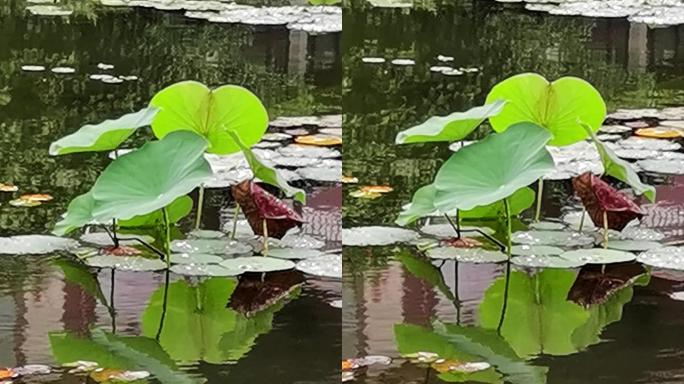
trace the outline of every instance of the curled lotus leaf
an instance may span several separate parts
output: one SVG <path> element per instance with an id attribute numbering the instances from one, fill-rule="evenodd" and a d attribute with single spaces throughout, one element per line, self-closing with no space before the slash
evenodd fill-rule
<path id="1" fill-rule="evenodd" d="M 65 235 L 90 223 L 94 220 L 92 213 L 95 202 L 90 191 L 73 199 L 69 204 L 67 211 L 59 222 L 56 223 L 52 233 L 59 236 Z"/>
<path id="2" fill-rule="evenodd" d="M 157 93 L 153 98 L 150 104 L 161 109 L 152 122 L 152 128 L 156 136 L 161 139 L 170 133 L 179 130 L 190 130 L 204 137 L 209 142 L 208 153 L 227 154 L 240 151 L 240 147 L 233 139 L 229 132 L 235 132 L 240 138 L 243 144 L 250 147 L 260 141 L 268 126 L 268 115 L 265 108 L 257 96 L 245 88 L 233 85 L 226 85 L 212 90 L 199 82 L 185 81 L 170 86 Z"/>
<path id="3" fill-rule="evenodd" d="M 274 238 L 280 239 L 286 234 L 288 230 L 296 226 L 300 226 L 305 221 L 300 214 L 296 212 L 285 203 L 274 196 L 250 180 L 246 180 L 231 188 L 233 196 L 240 206 L 254 233 L 262 236 L 267 235 Z M 264 232 L 264 221 L 266 224 L 267 233 Z"/>
<path id="4" fill-rule="evenodd" d="M 587 172 L 574 178 L 572 182 L 575 190 L 581 199 L 590 217 L 595 225 L 602 228 L 604 227 L 604 212 L 607 218 L 606 226 L 611 229 L 621 231 L 633 220 L 643 217 L 644 213 L 639 206 L 625 195 L 614 188 L 590 172 Z"/>
<path id="5" fill-rule="evenodd" d="M 578 122 L 578 119 L 588 124 L 595 133 L 601 126 L 606 116 L 606 105 L 599 92 L 589 83 L 584 80 L 574 77 L 564 77 L 551 82 L 540 75 L 532 73 L 522 73 L 508 78 L 494 86 L 487 97 L 487 103 L 497 100 L 506 100 L 507 102 L 502 111 L 498 115 L 488 118 L 495 131 L 500 132 L 519 122 L 531 122 L 539 125 L 550 131 L 553 136 L 548 145 L 559 146 L 571 144 L 585 139 L 588 135 Z"/>

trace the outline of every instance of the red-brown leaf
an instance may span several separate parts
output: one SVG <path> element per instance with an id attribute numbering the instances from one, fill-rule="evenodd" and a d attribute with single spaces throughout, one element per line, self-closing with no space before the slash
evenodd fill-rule
<path id="1" fill-rule="evenodd" d="M 296 226 L 300 226 L 304 221 L 300 214 L 296 212 L 285 203 L 262 188 L 250 180 L 246 180 L 232 187 L 232 195 L 237 202 L 244 213 L 254 233 L 260 235 L 264 235 L 263 227 L 264 219 L 266 222 L 269 237 L 282 238 L 288 230 Z"/>
<path id="2" fill-rule="evenodd" d="M 607 213 L 608 228 L 620 231 L 631 221 L 636 218 L 641 218 L 644 214 L 640 207 L 632 200 L 590 172 L 587 172 L 574 178 L 572 182 L 574 189 L 581 199 L 589 215 L 596 226 L 604 228 L 604 212 Z"/>

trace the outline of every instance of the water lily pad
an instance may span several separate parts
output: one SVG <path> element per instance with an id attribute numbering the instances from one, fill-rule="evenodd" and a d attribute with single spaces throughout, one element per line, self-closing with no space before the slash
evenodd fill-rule
<path id="1" fill-rule="evenodd" d="M 637 164 L 641 169 L 647 172 L 666 174 L 674 174 L 679 175 L 684 174 L 684 159 L 647 159 L 638 161 Z"/>
<path id="2" fill-rule="evenodd" d="M 637 261 L 647 265 L 659 268 L 678 270 L 684 270 L 684 247 L 668 246 L 665 247 L 655 248 L 642 253 L 637 257 Z"/>
<path id="3" fill-rule="evenodd" d="M 122 271 L 154 271 L 166 269 L 166 263 L 159 259 L 154 259 L 136 256 L 123 256 L 101 255 L 94 256 L 84 259 L 86 264 L 93 267 L 104 268 L 110 268 Z"/>
<path id="4" fill-rule="evenodd" d="M 336 278 L 342 278 L 342 258 L 340 254 L 327 254 L 310 258 L 299 261 L 296 265 L 296 269 L 307 274 L 323 277 Z"/>
<path id="5" fill-rule="evenodd" d="M 319 256 L 323 254 L 321 251 L 315 249 L 299 248 L 270 248 L 267 255 L 271 257 L 294 260 L 307 259 Z"/>
<path id="6" fill-rule="evenodd" d="M 609 249 L 613 249 L 627 251 L 645 251 L 650 249 L 662 247 L 662 244 L 653 241 L 625 240 L 613 240 L 609 241 L 607 245 Z"/>
<path id="7" fill-rule="evenodd" d="M 565 252 L 564 250 L 558 247 L 553 246 L 541 245 L 516 245 L 511 247 L 511 252 L 513 255 L 524 256 L 556 256 L 561 254 Z"/>
<path id="8" fill-rule="evenodd" d="M 297 170 L 297 173 L 304 179 L 317 181 L 324 182 L 339 182 L 342 176 L 342 168 L 334 167 L 305 167 Z"/>
<path id="9" fill-rule="evenodd" d="M 625 159 L 638 160 L 658 157 L 662 152 L 654 150 L 629 149 L 623 149 L 619 148 L 614 151 L 615 155 L 621 158 Z"/>
<path id="10" fill-rule="evenodd" d="M 594 236 L 567 231 L 546 231 L 533 230 L 529 231 L 519 231 L 512 234 L 512 242 L 517 244 L 538 245 L 549 245 L 569 247 L 594 245 Z"/>
<path id="11" fill-rule="evenodd" d="M 27 254 L 45 254 L 73 249 L 79 246 L 78 242 L 72 239 L 63 238 L 59 237 L 42 235 L 23 235 L 11 237 L 0 237 L 0 254 L 14 254 L 18 255 Z"/>
<path id="12" fill-rule="evenodd" d="M 394 65 L 401 66 L 410 66 L 415 64 L 415 60 L 409 59 L 394 59 L 390 62 Z"/>
<path id="13" fill-rule="evenodd" d="M 82 235 L 80 239 L 82 242 L 104 246 L 114 245 L 114 243 L 106 232 L 90 232 Z M 130 239 L 137 238 L 142 240 L 148 243 L 154 242 L 154 238 L 150 236 L 146 235 L 124 234 L 119 234 L 117 235 L 123 239 Z M 120 245 L 135 245 L 139 244 L 136 240 L 120 240 Z"/>
<path id="14" fill-rule="evenodd" d="M 419 238 L 419 234 L 413 231 L 403 228 L 376 226 L 370 226 L 366 227 L 342 228 L 342 243 L 346 246 L 378 246 L 389 245 L 397 243 L 406 243 Z"/>
<path id="15" fill-rule="evenodd" d="M 656 242 L 665 239 L 665 234 L 657 230 L 650 228 L 646 228 L 635 226 L 628 226 L 620 232 L 619 239 L 626 240 L 649 241 Z"/>
<path id="16" fill-rule="evenodd" d="M 675 151 L 681 149 L 681 145 L 679 143 L 668 140 L 660 139 L 645 138 L 633 136 L 626 139 L 622 140 L 617 143 L 620 147 L 627 149 L 640 149 L 645 150 L 668 151 Z"/>
<path id="17" fill-rule="evenodd" d="M 445 247 L 439 247 L 435 248 L 431 248 L 426 252 L 427 256 L 433 259 L 453 259 L 459 262 L 474 263 L 496 263 L 508 260 L 507 255 L 499 251 L 488 250 L 480 248 L 467 248 Z"/>
<path id="18" fill-rule="evenodd" d="M 325 242 L 312 236 L 300 233 L 295 233 L 290 231 L 281 239 L 269 238 L 269 244 L 274 248 L 293 248 L 316 249 L 320 249 L 325 246 Z"/>
<path id="19" fill-rule="evenodd" d="M 293 269 L 295 265 L 292 261 L 262 256 L 250 256 L 248 257 L 241 257 L 225 260 L 219 264 L 222 266 L 231 270 L 238 270 L 244 272 L 269 272 Z"/>
<path id="20" fill-rule="evenodd" d="M 568 268 L 576 268 L 586 264 L 581 261 L 572 261 L 557 256 L 547 255 L 527 255 L 525 256 L 518 256 L 512 257 L 511 262 L 516 265 L 523 267 L 536 268 L 559 268 L 563 269 Z"/>
<path id="21" fill-rule="evenodd" d="M 682 132 L 678 129 L 674 128 L 662 127 L 656 127 L 654 128 L 643 128 L 635 130 L 635 134 L 642 137 L 654 138 L 665 139 L 672 139 L 682 137 Z"/>
<path id="22" fill-rule="evenodd" d="M 632 253 L 619 250 L 599 248 L 595 248 L 591 249 L 581 249 L 564 252 L 560 257 L 571 261 L 582 262 L 586 264 L 605 264 L 627 262 L 635 260 L 637 256 Z"/>
<path id="23" fill-rule="evenodd" d="M 599 128 L 599 132 L 607 134 L 621 134 L 629 132 L 631 132 L 633 128 L 622 125 L 604 125 Z"/>
<path id="24" fill-rule="evenodd" d="M 541 221 L 539 222 L 534 222 L 529 225 L 530 229 L 543 230 L 557 230 L 559 231 L 565 229 L 566 226 L 563 223 L 547 221 Z"/>
<path id="25" fill-rule="evenodd" d="M 363 63 L 377 64 L 386 62 L 386 59 L 379 57 L 363 57 L 362 60 Z"/>
<path id="26" fill-rule="evenodd" d="M 224 260 L 222 257 L 215 255 L 211 254 L 193 253 L 175 253 L 170 256 L 170 261 L 174 264 L 218 264 Z"/>
<path id="27" fill-rule="evenodd" d="M 174 240 L 171 244 L 171 249 L 173 252 L 194 254 L 198 253 L 203 254 L 211 254 L 225 256 L 241 255 L 242 254 L 250 253 L 252 249 L 249 245 L 236 241 L 225 239 L 187 239 L 185 240 Z"/>
<path id="28" fill-rule="evenodd" d="M 571 228 L 575 230 L 579 230 L 580 223 L 582 222 L 582 215 L 584 215 L 583 226 L 583 232 L 593 232 L 596 228 L 590 217 L 588 213 L 584 211 L 573 211 L 569 212 L 562 216 L 562 221 L 567 224 Z"/>
<path id="29" fill-rule="evenodd" d="M 448 238 L 455 237 L 457 234 L 453 227 L 449 224 L 445 223 L 446 224 L 428 224 L 423 226 L 420 231 L 426 234 L 434 236 L 440 238 Z M 466 231 L 471 231 L 477 229 L 485 233 L 490 235 L 495 232 L 492 228 L 486 227 L 465 226 L 461 225 L 461 230 Z M 477 236 L 478 235 L 474 233 L 464 232 L 470 234 Z"/>
<path id="30" fill-rule="evenodd" d="M 240 270 L 227 268 L 216 264 L 177 264 L 170 267 L 171 272 L 181 275 L 188 276 L 237 276 L 244 272 Z"/>
<path id="31" fill-rule="evenodd" d="M 218 231 L 210 230 L 194 230 L 188 233 L 188 237 L 194 238 L 205 239 L 215 239 L 222 238 L 226 236 L 226 233 Z"/>
<path id="32" fill-rule="evenodd" d="M 278 152 L 283 156 L 303 157 L 310 158 L 337 158 L 341 157 L 341 153 L 336 149 L 329 148 L 296 144 L 292 144 L 285 147 L 279 149 Z"/>
<path id="33" fill-rule="evenodd" d="M 588 124 L 594 132 L 598 130 L 605 118 L 606 112 L 605 102 L 598 91 L 589 83 L 584 80 L 573 77 L 564 77 L 551 82 L 538 74 L 530 73 L 524 73 L 507 78 L 493 87 L 487 97 L 487 104 L 496 100 L 507 100 L 507 104 L 501 113 L 489 119 L 494 130 L 500 132 L 508 129 L 516 123 L 525 122 L 531 122 L 540 125 L 552 133 L 552 138 L 548 145 L 559 146 L 575 143 L 587 137 L 587 133 L 579 125 L 578 120 Z"/>
<path id="34" fill-rule="evenodd" d="M 322 146 L 337 146 L 342 144 L 342 138 L 335 136 L 320 134 L 315 135 L 299 136 L 295 138 L 295 142 L 301 144 L 307 145 Z"/>

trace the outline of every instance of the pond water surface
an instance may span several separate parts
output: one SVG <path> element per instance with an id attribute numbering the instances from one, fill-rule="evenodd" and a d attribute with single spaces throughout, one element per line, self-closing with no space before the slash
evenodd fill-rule
<path id="1" fill-rule="evenodd" d="M 518 383 L 679 383 L 684 381 L 684 332 L 684 302 L 675 299 L 684 286 L 684 273 L 654 268 L 648 280 L 624 283 L 644 271 L 627 271 L 635 265 L 606 269 L 620 289 L 604 301 L 610 283 L 595 280 L 595 269 L 530 269 L 512 266 L 506 286 L 507 264 L 481 264 L 429 261 L 407 243 L 372 247 L 344 247 L 343 358 L 384 355 L 395 359 L 389 366 L 378 364 L 356 371 L 355 383 L 507 382 Z M 452 152 L 442 143 L 394 145 L 395 134 L 435 115 L 443 115 L 481 105 L 492 85 L 520 72 L 537 72 L 551 79 L 569 75 L 585 78 L 598 88 L 612 112 L 619 108 L 660 108 L 684 106 L 684 25 L 655 29 L 621 19 L 562 17 L 524 11 L 523 5 L 478 1 L 458 1 L 445 4 L 417 1 L 414 9 L 373 9 L 357 1 L 344 12 L 344 59 L 345 79 L 343 95 L 345 118 L 344 176 L 357 177 L 360 183 L 344 185 L 343 227 L 393 226 L 398 213 L 419 187 L 431 183 L 437 170 Z M 684 235 L 684 176 L 674 174 L 639 173 L 647 181 L 656 185 L 658 197 L 656 204 L 640 201 L 648 212 L 640 227 L 663 233 L 663 242 L 678 242 Z M 487 357 L 502 376 L 485 374 L 474 376 L 443 375 L 426 363 L 411 362 L 401 354 L 438 349 L 452 354 L 454 345 L 459 351 Z M 565 213 L 581 209 L 568 179 L 545 182 L 542 219 L 558 222 Z M 361 185 L 388 185 L 394 189 L 375 200 L 349 196 Z M 568 296 L 583 297 L 582 286 L 601 304 L 584 307 L 570 301 Z M 434 71 L 434 66 L 478 69 L 450 76 Z M 527 212 L 513 230 L 524 230 L 533 217 Z M 482 127 L 472 138 L 482 138 L 489 128 Z M 502 307 L 502 295 L 508 298 L 506 311 Z M 391 63 L 395 58 L 414 61 Z"/>
<path id="2" fill-rule="evenodd" d="M 280 26 L 274 27 L 219 24 L 184 17 L 182 12 L 167 12 L 145 9 L 87 7 L 69 17 L 42 17 L 27 14 L 22 1 L 1 2 L 0 13 L 0 183 L 16 184 L 22 193 L 49 193 L 55 199 L 35 208 L 18 208 L 8 204 L 15 194 L 0 193 L 0 236 L 48 234 L 72 198 L 90 189 L 100 171 L 111 161 L 105 153 L 48 157 L 49 144 L 88 122 L 97 122 L 143 108 L 157 91 L 175 82 L 191 79 L 213 86 L 230 83 L 247 87 L 263 100 L 271 117 L 340 114 L 341 51 L 339 33 L 312 35 Z M 339 380 L 340 310 L 331 304 L 340 299 L 341 281 L 296 273 L 268 275 L 260 284 L 262 298 L 250 291 L 247 276 L 236 289 L 234 279 L 168 276 L 170 286 L 165 327 L 159 334 L 160 300 L 167 277 L 164 273 L 95 271 L 97 284 L 83 269 L 53 262 L 55 254 L 44 256 L 1 255 L 0 260 L 0 366 L 11 367 L 33 364 L 58 365 L 68 359 L 96 353 L 84 344 L 70 343 L 70 338 L 86 337 L 95 328 L 118 335 L 127 343 L 160 339 L 143 350 L 156 357 L 165 352 L 164 364 L 191 377 L 209 382 L 329 383 Z M 340 188 L 333 183 L 300 180 L 294 183 L 309 192 L 303 233 L 323 242 L 323 250 L 340 249 Z M 227 189 L 209 189 L 203 212 L 202 228 L 214 230 L 230 229 L 232 199 Z M 27 377 L 17 382 L 83 383 L 84 378 L 58 372 L 48 376 Z M 257 312 L 244 316 L 226 305 L 255 299 Z M 91 79 L 90 75 L 104 73 L 129 79 L 113 84 Z M 269 303 L 294 284 L 302 284 L 284 299 Z M 194 212 L 180 224 L 183 232 L 192 228 Z M 45 72 L 21 71 L 24 65 L 46 66 Z M 54 67 L 74 68 L 74 74 L 52 73 Z M 171 374 L 160 382 L 185 382 Z M 139 137 L 126 145 L 140 145 L 145 137 Z M 97 68 L 99 64 L 113 65 L 112 69 Z M 196 295 L 197 302 L 183 301 Z"/>

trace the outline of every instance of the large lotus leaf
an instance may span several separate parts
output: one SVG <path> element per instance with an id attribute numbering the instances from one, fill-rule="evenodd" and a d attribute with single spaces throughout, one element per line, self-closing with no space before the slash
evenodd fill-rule
<path id="1" fill-rule="evenodd" d="M 167 206 L 165 207 L 168 214 L 168 219 L 170 223 L 176 223 L 186 216 L 192 211 L 193 201 L 189 196 L 184 195 L 177 198 Z M 152 227 L 164 222 L 163 221 L 163 214 L 161 210 L 157 210 L 144 215 L 134 217 L 128 220 L 122 220 L 117 223 L 119 227 Z"/>
<path id="2" fill-rule="evenodd" d="M 448 360 L 455 360 L 461 362 L 480 362 L 484 360 L 481 357 L 464 351 L 456 345 L 451 343 L 448 339 L 440 335 L 429 329 L 417 325 L 409 324 L 397 324 L 393 327 L 398 351 L 403 355 L 411 355 L 421 352 L 425 352 L 437 354 L 440 358 Z M 442 380 L 446 382 L 459 382 L 498 383 L 502 382 L 500 375 L 492 367 L 485 370 L 469 373 L 442 373 L 437 376 Z"/>
<path id="3" fill-rule="evenodd" d="M 93 213 L 95 202 L 90 191 L 78 196 L 71 201 L 68 207 L 67 211 L 62 220 L 55 224 L 53 231 L 53 234 L 60 236 L 67 234 L 90 223 L 94 220 L 92 212 Z"/>
<path id="4" fill-rule="evenodd" d="M 465 147 L 452 155 L 438 171 L 434 184 L 437 190 L 434 206 L 445 213 L 454 209 L 468 210 L 478 206 L 488 205 L 508 197 L 521 188 L 529 185 L 553 169 L 554 165 L 553 158 L 545 147 L 551 137 L 549 132 L 532 123 L 519 123 L 500 133 L 491 135 L 479 142 Z"/>
<path id="5" fill-rule="evenodd" d="M 645 195 L 651 202 L 655 202 L 656 191 L 653 186 L 642 183 L 637 173 L 630 163 L 620 158 L 609 148 L 600 141 L 590 127 L 586 123 L 581 126 L 591 135 L 601 159 L 606 174 L 626 183 L 632 187 L 637 195 Z"/>
<path id="6" fill-rule="evenodd" d="M 590 318 L 588 312 L 580 306 L 567 300 L 567 296 L 576 276 L 576 272 L 558 269 L 547 269 L 531 275 L 518 271 L 511 271 L 508 292 L 508 299 L 505 316 L 501 329 L 501 334 L 519 356 L 523 358 L 539 354 L 567 355 L 578 351 L 571 339 L 573 332 Z M 488 329 L 497 329 L 501 316 L 505 294 L 505 276 L 496 280 L 488 289 L 480 306 L 480 316 L 481 326 Z"/>
<path id="7" fill-rule="evenodd" d="M 216 277 L 204 281 L 197 286 L 193 286 L 182 280 L 171 283 L 168 287 L 166 313 L 159 341 L 163 349 L 176 361 L 190 362 L 203 361 L 217 364 L 226 362 L 228 358 L 227 353 L 219 348 L 219 343 L 223 335 L 234 330 L 237 322 L 238 313 L 225 307 L 237 284 L 236 279 Z M 154 292 L 142 316 L 142 333 L 148 337 L 155 337 L 159 329 L 161 318 L 164 311 L 164 286 Z"/>
<path id="8" fill-rule="evenodd" d="M 153 107 L 148 107 L 137 112 L 128 114 L 114 120 L 107 120 L 99 124 L 93 125 L 86 125 L 82 127 L 76 132 L 70 135 L 64 137 L 52 143 L 49 150 L 50 155 L 62 155 L 71 153 L 97 151 L 107 151 L 115 149 L 135 132 L 138 128 L 150 125 L 160 109 Z"/>
<path id="9" fill-rule="evenodd" d="M 546 375 L 549 368 L 530 365 L 518 356 L 506 341 L 496 331 L 477 327 L 464 327 L 459 325 L 443 323 L 437 321 L 432 324 L 435 332 L 446 339 L 461 351 L 482 357 L 499 371 L 505 375 L 506 381 L 515 384 L 546 384 Z"/>
<path id="10" fill-rule="evenodd" d="M 395 222 L 397 224 L 403 226 L 407 225 L 422 217 L 430 215 L 438 211 L 434 205 L 434 201 L 436 190 L 434 184 L 429 184 L 418 189 L 414 194 L 411 203 L 406 207 L 403 210 L 399 215 Z"/>
<path id="11" fill-rule="evenodd" d="M 494 130 L 500 132 L 519 122 L 533 122 L 549 130 L 554 135 L 548 145 L 560 146 L 572 144 L 586 138 L 587 134 L 577 121 L 580 120 L 588 124 L 594 132 L 600 128 L 605 118 L 606 112 L 606 105 L 599 92 L 589 83 L 581 79 L 573 77 L 564 77 L 550 83 L 542 76 L 532 73 L 525 73 L 508 78 L 494 86 L 487 97 L 487 103 L 497 100 L 507 100 L 502 112 L 488 119 Z"/>
<path id="12" fill-rule="evenodd" d="M 162 108 L 152 123 L 152 128 L 157 138 L 162 138 L 172 132 L 179 130 L 191 130 L 205 137 L 209 143 L 208 153 L 227 154 L 240 151 L 240 147 L 234 141 L 229 132 L 236 132 L 245 146 L 250 147 L 258 142 L 266 131 L 268 124 L 268 113 L 258 97 L 248 90 L 238 86 L 228 85 L 212 90 L 200 83 L 192 81 L 184 81 L 170 86 L 157 93 L 151 101 L 151 105 Z"/>
<path id="13" fill-rule="evenodd" d="M 294 196 L 294 198 L 304 204 L 306 203 L 306 195 L 305 191 L 290 186 L 284 178 L 280 175 L 276 169 L 267 165 L 252 152 L 250 148 L 243 144 L 239 136 L 234 132 L 230 132 L 231 136 L 240 147 L 255 177 L 263 182 L 279 188 L 285 192 L 286 196 L 290 197 Z"/>
<path id="14" fill-rule="evenodd" d="M 450 142 L 463 139 L 479 126 L 484 120 L 500 113 L 503 107 L 506 102 L 502 100 L 497 100 L 489 104 L 483 106 L 475 107 L 465 112 L 458 112 L 445 116 L 433 116 L 423 123 L 398 133 L 396 137 L 396 144 L 414 143 L 444 141 Z"/>
<path id="15" fill-rule="evenodd" d="M 188 193 L 198 186 L 212 175 L 211 167 L 203 155 L 208 143 L 200 135 L 187 131 L 178 131 L 168 135 L 161 140 L 145 144 L 142 148 L 125 155 L 112 162 L 100 175 L 92 189 L 92 195 L 95 200 L 93 215 L 99 222 L 114 218 L 126 220 L 158 210 L 172 203 L 175 199 Z"/>

